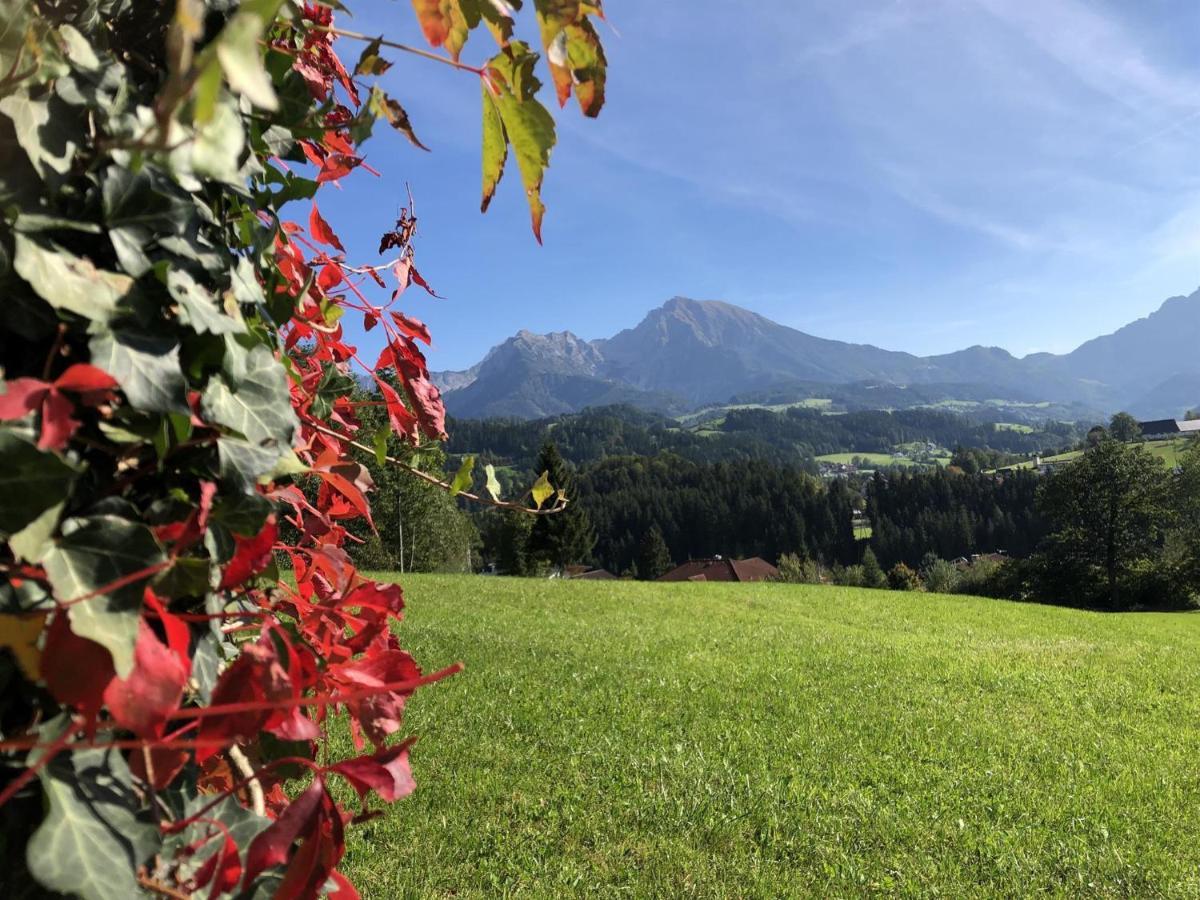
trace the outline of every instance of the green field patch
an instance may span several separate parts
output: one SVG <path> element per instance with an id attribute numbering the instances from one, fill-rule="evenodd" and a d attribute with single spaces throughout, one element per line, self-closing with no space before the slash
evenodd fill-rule
<path id="1" fill-rule="evenodd" d="M 480 577 L 405 577 L 407 616 L 397 632 L 428 671 L 462 659 L 464 672 L 416 694 L 408 707 L 407 731 L 422 736 L 412 755 L 417 792 L 349 833 L 344 869 L 368 898 L 601 897 L 855 897 L 873 895 L 965 897 L 1083 897 L 1194 896 L 1199 885 L 1200 616 L 1184 614 L 1099 614 L 982 599 L 807 586 L 554 582 Z M 354 752 L 343 734 L 337 752 Z"/>
<path id="2" fill-rule="evenodd" d="M 868 465 L 880 468 L 890 466 L 913 466 L 918 464 L 906 457 L 896 457 L 887 453 L 863 452 L 849 452 L 820 455 L 815 457 L 817 462 L 825 462 L 839 464 L 851 464 L 856 458 Z"/>

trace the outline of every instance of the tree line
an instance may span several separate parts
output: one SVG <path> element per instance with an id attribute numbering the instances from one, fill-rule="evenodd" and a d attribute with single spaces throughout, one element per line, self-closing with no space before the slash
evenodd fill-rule
<path id="1" fill-rule="evenodd" d="M 731 409 L 705 429 L 691 430 L 664 416 L 620 405 L 533 421 L 509 419 L 452 420 L 447 424 L 450 438 L 445 449 L 452 456 L 475 454 L 485 461 L 526 471 L 531 470 L 544 442 L 552 439 L 565 459 L 580 466 L 613 457 L 670 453 L 697 463 L 737 462 L 752 459 L 816 472 L 814 456 L 845 452 L 890 452 L 896 445 L 927 441 L 946 448 L 965 447 L 995 453 L 1026 455 L 1074 446 L 1084 435 L 1074 424 L 1047 422 L 1031 433 L 1005 429 L 990 423 L 978 423 L 956 413 L 926 409 L 851 412 L 828 416 L 817 410 L 798 408 L 776 411 L 765 409 Z"/>

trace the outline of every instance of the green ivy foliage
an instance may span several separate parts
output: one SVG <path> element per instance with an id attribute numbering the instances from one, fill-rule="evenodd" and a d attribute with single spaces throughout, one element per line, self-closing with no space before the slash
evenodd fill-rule
<path id="1" fill-rule="evenodd" d="M 553 142 L 553 121 L 537 98 L 536 53 L 515 39 L 508 5 L 413 2 L 417 19 L 434 47 L 448 47 L 453 57 L 369 37 L 355 67 L 342 64 L 334 43 L 366 37 L 337 28 L 332 5 L 273 0 L 0 0 L 0 672 L 0 882 L 6 896 L 75 895 L 95 900 L 142 896 L 357 897 L 338 868 L 350 819 L 328 786 L 340 778 L 363 800 L 397 801 L 413 789 L 408 740 L 399 740 L 404 702 L 419 687 L 457 671 L 424 672 L 396 641 L 403 592 L 359 574 L 345 548 L 372 520 L 363 453 L 385 453 L 389 434 L 415 445 L 444 438 L 444 412 L 420 351 L 429 331 L 398 308 L 406 289 L 428 287 L 415 267 L 411 211 L 381 241 L 384 265 L 354 266 L 314 200 L 321 186 L 350 176 L 363 162 L 357 148 L 380 119 L 420 144 L 402 106 L 371 80 L 386 70 L 385 48 L 438 59 L 480 79 L 484 98 L 486 196 L 503 173 L 497 147 L 512 148 L 540 231 L 540 186 Z M 534 2 L 560 101 L 575 91 L 589 115 L 603 102 L 603 55 L 590 22 L 598 3 Z M 377 361 L 361 361 L 343 338 L 341 321 L 348 313 L 383 331 L 387 347 Z M 330 711 L 346 714 L 360 756 L 331 759 L 323 741 Z M 456 61 L 468 31 L 481 23 L 493 30 L 498 53 L 480 67 Z M 387 423 L 364 434 L 356 395 L 363 380 L 374 381 Z M 430 15 L 453 7 L 465 15 L 449 36 L 430 32 Z M 451 484 L 408 467 L 411 476 L 469 497 L 473 467 Z M 547 486 L 529 491 L 541 513 Z"/>

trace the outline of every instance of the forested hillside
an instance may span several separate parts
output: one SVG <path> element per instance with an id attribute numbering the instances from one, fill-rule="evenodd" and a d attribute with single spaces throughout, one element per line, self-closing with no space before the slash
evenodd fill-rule
<path id="1" fill-rule="evenodd" d="M 815 472 L 814 456 L 833 453 L 886 452 L 901 444 L 928 442 L 947 448 L 979 448 L 1026 455 L 1069 447 L 1082 437 L 1084 429 L 1069 423 L 1047 422 L 1032 430 L 1006 428 L 992 423 L 980 423 L 955 413 L 924 409 L 849 412 L 841 415 L 825 415 L 819 410 L 796 407 L 778 411 L 760 408 L 728 410 L 711 419 L 699 419 L 684 427 L 678 420 L 624 406 L 612 406 L 534 421 L 511 419 L 449 420 L 447 452 L 454 457 L 472 453 L 487 461 L 525 471 L 530 468 L 543 442 L 551 438 L 568 461 L 579 465 L 621 455 L 649 456 L 667 450 L 689 460 L 703 463 L 752 459 L 796 466 Z"/>

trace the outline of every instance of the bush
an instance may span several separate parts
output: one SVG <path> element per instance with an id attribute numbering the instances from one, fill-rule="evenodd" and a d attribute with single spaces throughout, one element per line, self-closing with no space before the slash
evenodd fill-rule
<path id="1" fill-rule="evenodd" d="M 961 577 L 959 568 L 951 562 L 938 558 L 934 558 L 923 565 L 920 575 L 928 591 L 943 594 L 953 593 L 957 590 Z"/>
<path id="2" fill-rule="evenodd" d="M 923 591 L 923 585 L 919 574 L 904 563 L 900 561 L 888 572 L 887 579 L 888 585 L 892 590 L 903 591 Z"/>
<path id="3" fill-rule="evenodd" d="M 811 559 L 801 558 L 798 554 L 788 553 L 781 556 L 777 567 L 780 573 L 777 580 L 784 583 L 805 584 L 824 584 L 823 571 L 819 563 Z"/>
<path id="4" fill-rule="evenodd" d="M 834 579 L 834 583 L 842 586 L 853 587 L 862 587 L 866 586 L 866 579 L 864 566 L 860 564 L 855 564 L 836 571 Z"/>

